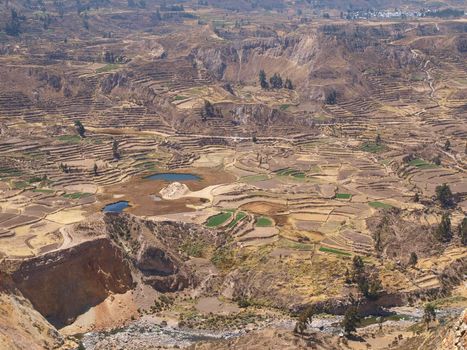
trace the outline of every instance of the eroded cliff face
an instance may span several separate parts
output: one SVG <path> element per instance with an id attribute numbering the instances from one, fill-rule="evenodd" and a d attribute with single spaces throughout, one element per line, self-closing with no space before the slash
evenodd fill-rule
<path id="1" fill-rule="evenodd" d="M 7 349 L 11 350 L 22 349 L 34 350 L 49 349 L 58 349 L 64 345 L 65 341 L 56 329 L 37 311 L 34 308 L 30 301 L 23 297 L 15 287 L 10 277 L 6 274 L 0 272 L 0 349 Z"/>
<path id="2" fill-rule="evenodd" d="M 132 288 L 133 280 L 129 262 L 125 259 L 120 249 L 107 238 L 100 238 L 85 242 L 71 248 L 46 254 L 42 256 L 24 261 L 12 275 L 13 281 L 23 296 L 30 300 L 35 309 L 54 325 L 58 327 L 71 323 L 76 317 L 84 312 L 89 308 L 101 302 L 112 293 L 123 293 Z"/>

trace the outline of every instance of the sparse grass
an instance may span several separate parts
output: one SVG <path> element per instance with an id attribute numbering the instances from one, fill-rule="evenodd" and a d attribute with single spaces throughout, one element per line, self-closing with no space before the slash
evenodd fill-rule
<path id="1" fill-rule="evenodd" d="M 270 218 L 263 216 L 257 218 L 255 223 L 257 227 L 269 227 L 273 226 L 273 222 Z"/>
<path id="2" fill-rule="evenodd" d="M 95 73 L 99 74 L 101 73 L 105 73 L 119 68 L 120 65 L 118 64 L 108 64 L 100 68 L 96 69 Z"/>
<path id="3" fill-rule="evenodd" d="M 191 257 L 203 257 L 206 247 L 205 243 L 201 241 L 189 240 L 187 240 L 181 245 L 180 249 L 186 254 Z"/>
<path id="4" fill-rule="evenodd" d="M 50 189 L 34 189 L 33 192 L 43 193 L 46 194 L 50 194 L 55 192 L 54 190 Z"/>
<path id="5" fill-rule="evenodd" d="M 288 109 L 291 105 L 289 104 L 283 104 L 279 106 L 280 110 L 284 111 Z"/>
<path id="6" fill-rule="evenodd" d="M 388 209 L 393 208 L 393 206 L 389 204 L 381 202 L 376 201 L 370 202 L 367 204 L 374 208 L 379 209 Z"/>
<path id="7" fill-rule="evenodd" d="M 28 187 L 31 185 L 26 181 L 14 181 L 13 184 L 13 188 L 16 189 L 23 189 Z"/>
<path id="8" fill-rule="evenodd" d="M 179 101 L 188 99 L 188 97 L 186 96 L 181 95 L 177 95 L 176 97 L 175 95 L 174 101 Z"/>
<path id="9" fill-rule="evenodd" d="M 350 199 L 352 196 L 352 194 L 342 193 L 337 193 L 335 197 L 337 199 Z"/>
<path id="10" fill-rule="evenodd" d="M 12 177 L 17 177 L 22 175 L 22 173 L 20 170 L 12 168 L 0 167 L 0 179 Z"/>
<path id="11" fill-rule="evenodd" d="M 427 162 L 425 160 L 418 158 L 416 158 L 409 162 L 409 165 L 414 166 L 418 168 L 425 169 L 429 169 L 435 168 L 439 167 L 435 164 Z"/>
<path id="12" fill-rule="evenodd" d="M 360 148 L 363 151 L 373 153 L 378 153 L 383 151 L 387 148 L 385 146 L 381 144 L 377 144 L 374 142 L 366 142 L 362 144 Z"/>
<path id="13" fill-rule="evenodd" d="M 266 175 L 252 175 L 250 176 L 245 176 L 240 179 L 241 181 L 248 182 L 264 181 L 269 179 L 270 178 Z"/>
<path id="14" fill-rule="evenodd" d="M 209 227 L 217 227 L 223 224 L 228 220 L 231 218 L 232 214 L 231 212 L 223 212 L 218 214 L 217 214 L 208 218 L 208 219 L 206 222 L 206 226 Z"/>
<path id="15" fill-rule="evenodd" d="M 313 250 L 313 245 L 311 244 L 296 242 L 286 239 L 282 239 L 279 244 L 281 247 L 288 248 L 296 250 L 305 251 L 309 251 Z"/>
<path id="16" fill-rule="evenodd" d="M 331 253 L 344 256 L 351 256 L 351 254 L 350 253 L 339 250 L 332 248 L 325 247 L 321 247 L 320 246 L 319 251 L 329 253 Z"/>
<path id="17" fill-rule="evenodd" d="M 302 172 L 294 169 L 289 168 L 285 168 L 275 171 L 275 173 L 279 176 L 293 176 L 291 177 L 302 179 L 306 177 L 305 173 Z"/>
<path id="18" fill-rule="evenodd" d="M 231 248 L 227 246 L 222 246 L 217 249 L 213 254 L 211 258 L 211 262 L 218 268 L 223 270 L 231 268 L 234 264 L 235 263 L 234 254 Z"/>
<path id="19" fill-rule="evenodd" d="M 62 142 L 75 144 L 80 143 L 81 139 L 82 138 L 78 135 L 63 135 L 58 137 L 58 140 Z"/>
<path id="20" fill-rule="evenodd" d="M 67 193 L 62 195 L 63 197 L 71 199 L 79 199 L 92 195 L 91 193 L 81 192 L 77 192 L 75 193 Z"/>

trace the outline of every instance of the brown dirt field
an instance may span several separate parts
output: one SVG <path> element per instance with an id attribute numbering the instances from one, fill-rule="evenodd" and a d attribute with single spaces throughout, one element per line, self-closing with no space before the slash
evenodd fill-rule
<path id="1" fill-rule="evenodd" d="M 241 209 L 251 212 L 251 213 L 268 216 L 272 218 L 277 226 L 284 226 L 288 224 L 289 220 L 289 215 L 277 215 L 277 213 L 288 210 L 286 206 L 281 204 L 265 202 L 251 202 L 253 203 L 248 203 L 242 206 L 241 205 Z"/>
<path id="2" fill-rule="evenodd" d="M 155 180 L 144 179 L 142 175 L 141 177 L 133 177 L 131 180 L 122 184 L 118 184 L 111 186 L 105 188 L 102 194 L 98 195 L 98 201 L 96 205 L 100 211 L 106 204 L 122 200 L 130 201 L 130 207 L 125 211 L 140 216 L 152 216 L 173 213 L 186 212 L 196 210 L 186 206 L 191 205 L 199 206 L 203 204 L 203 200 L 196 198 L 183 198 L 175 200 L 166 200 L 154 201 L 150 195 L 160 196 L 159 191 L 170 183 L 169 181 Z M 193 191 L 197 191 L 211 185 L 233 182 L 236 178 L 224 171 L 210 168 L 197 168 L 195 169 L 181 169 L 172 172 L 181 173 L 194 173 L 202 178 L 198 181 L 193 180 L 187 181 L 182 181 Z M 124 195 L 117 199 L 113 195 Z"/>

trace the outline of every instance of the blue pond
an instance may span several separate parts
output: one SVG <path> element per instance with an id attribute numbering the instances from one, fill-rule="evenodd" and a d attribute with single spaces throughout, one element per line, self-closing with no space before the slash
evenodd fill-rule
<path id="1" fill-rule="evenodd" d="M 129 202 L 127 201 L 121 201 L 113 203 L 107 205 L 103 208 L 103 212 L 114 212 L 119 213 L 121 212 L 128 207 L 129 207 Z"/>
<path id="2" fill-rule="evenodd" d="M 145 179 L 152 180 L 160 180 L 172 182 L 177 181 L 199 180 L 202 179 L 198 176 L 193 174 L 185 173 L 155 173 L 157 174 L 150 175 L 145 177 Z"/>

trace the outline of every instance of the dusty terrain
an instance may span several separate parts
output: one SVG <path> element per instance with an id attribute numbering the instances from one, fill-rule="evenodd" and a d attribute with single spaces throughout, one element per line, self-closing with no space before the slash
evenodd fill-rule
<path id="1" fill-rule="evenodd" d="M 282 1 L 194 2 L 123 1 L 9 1 L 0 3 L 0 349 L 117 349 L 150 349 L 160 347 L 194 349 L 460 349 L 467 336 L 465 326 L 467 249 L 461 234 L 467 210 L 467 22 L 465 16 L 412 15 L 425 6 L 417 2 L 327 1 L 316 4 Z M 362 256 L 366 275 L 381 281 L 374 295 L 366 295 L 351 274 L 355 257 Z M 363 320 L 352 337 L 343 336 L 342 317 L 353 304 Z M 294 333 L 295 323 L 310 305 L 317 312 L 303 334 Z M 425 326 L 422 311 L 429 301 L 436 306 L 436 320 Z M 458 11 L 467 9 L 454 0 L 428 6 L 430 11 L 450 7 Z M 444 183 L 450 188 L 450 204 L 443 203 L 436 192 Z M 437 233 L 447 213 L 451 224 L 447 240 Z M 276 73 L 292 85 L 274 88 L 271 78 Z M 260 70 L 266 74 L 269 87 L 260 87 Z M 404 15 L 391 15 L 397 5 Z M 364 17 L 357 9 L 372 8 Z M 383 316 L 381 330 L 375 319 Z"/>

